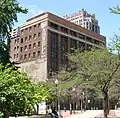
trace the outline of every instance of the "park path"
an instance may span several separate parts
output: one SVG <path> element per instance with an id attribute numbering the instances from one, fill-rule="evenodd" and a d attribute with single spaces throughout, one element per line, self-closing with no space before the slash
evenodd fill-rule
<path id="1" fill-rule="evenodd" d="M 64 112 L 62 113 L 63 117 L 64 118 L 102 118 L 103 116 L 103 110 L 88 110 L 85 112 L 81 112 L 79 111 L 78 113 L 70 115 L 69 112 L 70 111 Z M 108 116 L 110 118 L 120 118 L 120 110 L 111 110 Z"/>

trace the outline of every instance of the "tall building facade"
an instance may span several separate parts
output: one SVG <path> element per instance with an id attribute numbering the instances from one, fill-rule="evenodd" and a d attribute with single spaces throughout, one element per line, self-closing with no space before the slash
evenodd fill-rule
<path id="1" fill-rule="evenodd" d="M 28 73 L 32 78 L 34 82 L 38 82 L 42 80 L 45 81 L 50 78 L 49 77 L 49 72 L 52 71 L 57 71 L 63 65 L 67 64 L 68 60 L 66 55 L 73 52 L 72 48 L 85 50 L 89 50 L 90 47 L 103 48 L 105 47 L 106 43 L 106 39 L 104 36 L 81 27 L 64 19 L 53 14 L 48 12 L 41 14 L 32 18 L 27 20 L 27 22 L 20 27 L 15 34 L 20 34 L 18 35 L 11 35 L 11 46 L 10 51 L 11 57 L 11 61 L 17 62 L 19 67 L 21 71 L 24 71 Z"/>
<path id="2" fill-rule="evenodd" d="M 71 22 L 72 22 L 83 27 L 87 29 L 92 30 L 92 31 L 100 34 L 100 28 L 98 24 L 98 20 L 96 19 L 95 14 L 91 14 L 86 11 L 86 10 L 83 9 L 77 13 L 73 13 L 72 15 L 68 15 L 64 16 L 64 18 Z"/>

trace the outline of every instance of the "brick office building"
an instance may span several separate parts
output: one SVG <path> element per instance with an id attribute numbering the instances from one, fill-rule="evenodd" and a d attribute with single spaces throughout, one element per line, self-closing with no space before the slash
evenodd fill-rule
<path id="1" fill-rule="evenodd" d="M 27 72 L 31 77 L 32 77 L 33 81 L 38 82 L 42 80 L 45 81 L 48 79 L 48 73 L 50 70 L 55 71 L 59 69 L 61 65 L 65 65 L 66 64 L 68 60 L 67 59 L 66 54 L 72 52 L 71 48 L 79 49 L 84 49 L 88 50 L 90 46 L 91 47 L 102 48 L 106 45 L 106 38 L 103 36 L 97 33 L 93 32 L 75 24 L 68 21 L 51 13 L 47 12 L 45 13 L 44 13 L 29 19 L 27 22 L 18 29 L 13 31 L 11 37 L 11 48 L 10 52 L 11 56 L 11 61 L 13 61 L 19 63 L 18 66 L 20 66 L 20 70 Z"/>

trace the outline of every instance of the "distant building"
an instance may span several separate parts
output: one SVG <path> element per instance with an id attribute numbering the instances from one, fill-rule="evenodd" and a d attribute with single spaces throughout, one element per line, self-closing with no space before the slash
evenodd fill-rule
<path id="1" fill-rule="evenodd" d="M 90 14 L 85 10 L 83 9 L 77 13 L 71 14 L 73 15 L 68 15 L 64 16 L 64 18 L 71 22 L 72 22 L 83 27 L 87 29 L 92 30 L 92 31 L 100 34 L 100 28 L 98 24 L 98 20 L 95 18 L 95 14 Z"/>
<path id="2" fill-rule="evenodd" d="M 68 61 L 66 54 L 74 51 L 70 48 L 89 50 L 90 47 L 103 48 L 105 47 L 106 43 L 106 39 L 104 36 L 81 27 L 64 19 L 53 14 L 48 12 L 45 13 L 44 13 L 29 19 L 27 21 L 24 25 L 20 26 L 19 30 L 13 30 L 13 32 L 11 35 L 11 47 L 10 49 L 11 61 L 17 62 L 19 67 L 21 71 L 24 71 L 28 73 L 32 78 L 35 82 L 45 81 L 50 78 L 49 77 L 49 72 L 53 72 L 59 70 L 60 67 L 66 65 Z"/>

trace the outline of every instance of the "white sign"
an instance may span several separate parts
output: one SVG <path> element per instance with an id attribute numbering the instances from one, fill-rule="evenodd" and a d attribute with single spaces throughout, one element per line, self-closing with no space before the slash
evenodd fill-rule
<path id="1" fill-rule="evenodd" d="M 47 103 L 43 102 L 38 104 L 39 106 L 38 114 L 46 114 L 46 104 Z"/>

